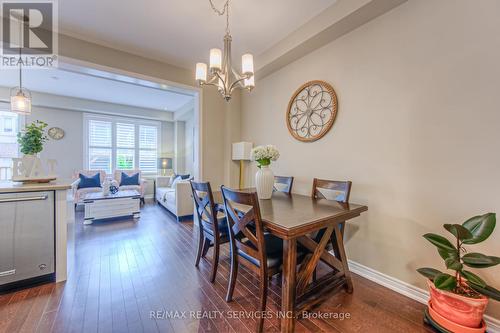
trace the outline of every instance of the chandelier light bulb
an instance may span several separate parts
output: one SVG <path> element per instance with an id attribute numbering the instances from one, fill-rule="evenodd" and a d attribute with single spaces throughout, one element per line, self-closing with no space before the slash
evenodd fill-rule
<path id="1" fill-rule="evenodd" d="M 210 69 L 213 70 L 221 70 L 222 68 L 222 53 L 221 49 L 214 48 L 210 50 Z"/>
<path id="2" fill-rule="evenodd" d="M 253 55 L 248 53 L 242 56 L 242 74 L 245 75 L 252 75 L 254 74 L 254 70 Z"/>
<path id="3" fill-rule="evenodd" d="M 207 81 L 207 65 L 204 63 L 197 63 L 196 66 L 196 80 L 203 83 Z"/>

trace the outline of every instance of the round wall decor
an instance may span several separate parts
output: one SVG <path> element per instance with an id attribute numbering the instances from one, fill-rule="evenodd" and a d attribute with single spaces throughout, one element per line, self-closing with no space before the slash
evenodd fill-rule
<path id="1" fill-rule="evenodd" d="M 325 81 L 314 80 L 304 84 L 295 91 L 288 105 L 286 117 L 287 124 L 289 131 L 293 137 L 300 141 L 307 142 L 315 141 L 323 137 L 331 128 L 335 120 L 338 111 L 337 96 L 332 86 Z"/>
<path id="2" fill-rule="evenodd" d="M 59 140 L 63 138 L 65 134 L 64 130 L 60 128 L 56 127 L 53 127 L 49 129 L 48 132 L 49 137 L 55 140 Z"/>

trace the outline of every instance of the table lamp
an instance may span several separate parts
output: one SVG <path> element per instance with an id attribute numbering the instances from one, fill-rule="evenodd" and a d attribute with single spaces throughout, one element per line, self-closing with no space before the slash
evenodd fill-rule
<path id="1" fill-rule="evenodd" d="M 160 157 L 162 158 L 158 158 L 158 160 L 157 169 L 162 171 L 162 175 L 165 176 L 166 176 L 166 174 L 167 170 L 171 170 L 173 167 L 173 159 L 168 157 Z"/>
<path id="2" fill-rule="evenodd" d="M 239 188 L 242 189 L 243 187 L 243 177 L 244 161 L 250 161 L 251 159 L 251 151 L 254 145 L 250 142 L 239 142 L 237 143 L 233 143 L 232 146 L 232 160 L 235 161 L 239 161 L 240 163 L 239 176 Z"/>

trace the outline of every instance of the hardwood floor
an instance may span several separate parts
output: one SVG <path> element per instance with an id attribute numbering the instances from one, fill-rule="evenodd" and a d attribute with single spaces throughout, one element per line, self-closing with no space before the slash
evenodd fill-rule
<path id="1" fill-rule="evenodd" d="M 258 278 L 241 266 L 232 303 L 225 302 L 229 264 L 227 244 L 221 247 L 220 265 L 214 285 L 210 283 L 210 266 L 206 259 L 201 260 L 199 270 L 194 267 L 197 237 L 192 222 L 179 223 L 161 207 L 150 203 L 143 208 L 138 223 L 131 220 L 98 223 L 88 226 L 82 226 L 82 212 L 77 212 L 77 221 L 74 260 L 70 266 L 69 279 L 64 283 L 48 284 L 0 296 L 0 332 L 224 332 L 254 332 L 257 320 L 251 316 L 258 306 Z M 297 321 L 296 332 L 433 332 L 422 323 L 424 306 L 361 277 L 354 275 L 354 293 L 350 295 L 343 291 L 331 297 L 311 314 L 316 315 L 331 316 L 331 318 L 304 318 Z M 280 298 L 280 280 L 276 277 L 271 280 L 267 309 L 270 315 L 279 310 Z M 265 332 L 279 332 L 280 319 L 273 316 L 265 321 Z M 198 318 L 189 314 L 195 311 L 204 311 L 205 318 Z M 339 316 L 349 314 L 349 318 L 339 319 Z"/>

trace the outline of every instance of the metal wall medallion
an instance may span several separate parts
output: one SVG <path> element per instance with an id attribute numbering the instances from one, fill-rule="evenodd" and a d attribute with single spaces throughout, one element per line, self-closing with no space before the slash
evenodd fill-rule
<path id="1" fill-rule="evenodd" d="M 295 91 L 288 105 L 286 119 L 288 128 L 293 137 L 300 141 L 309 142 L 315 141 L 323 137 L 331 128 L 335 120 L 338 111 L 337 96 L 332 86 L 324 81 L 315 80 L 305 83 Z"/>

